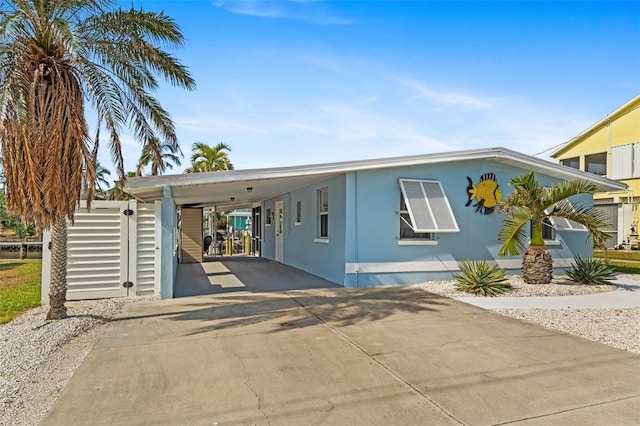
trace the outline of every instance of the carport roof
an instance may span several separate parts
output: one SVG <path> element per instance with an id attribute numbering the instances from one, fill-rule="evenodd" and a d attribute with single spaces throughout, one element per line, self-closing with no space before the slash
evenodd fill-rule
<path id="1" fill-rule="evenodd" d="M 350 172 L 408 166 L 455 162 L 492 160 L 550 176 L 564 180 L 579 178 L 594 183 L 600 192 L 619 191 L 627 189 L 626 184 L 510 150 L 505 148 L 493 148 L 364 160 L 286 167 L 224 171 L 172 175 L 140 177 L 129 178 L 125 187 L 126 191 L 140 200 L 149 202 L 161 199 L 168 186 L 177 205 L 208 206 L 226 210 L 248 206 L 341 174 Z"/>

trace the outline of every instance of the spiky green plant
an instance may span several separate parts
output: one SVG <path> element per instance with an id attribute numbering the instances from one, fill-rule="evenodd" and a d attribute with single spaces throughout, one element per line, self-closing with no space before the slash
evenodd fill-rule
<path id="1" fill-rule="evenodd" d="M 497 264 L 490 266 L 485 260 L 480 261 L 461 261 L 458 265 L 462 273 L 453 275 L 456 281 L 456 290 L 473 294 L 492 297 L 503 293 L 512 287 L 508 282 L 505 270 L 500 268 Z"/>
<path id="2" fill-rule="evenodd" d="M 606 260 L 597 258 L 576 256 L 578 257 L 574 257 L 574 264 L 571 269 L 567 271 L 567 276 L 573 281 L 577 283 L 590 285 L 594 284 L 599 285 L 611 284 L 610 280 L 614 278 L 615 266 L 608 263 Z"/>

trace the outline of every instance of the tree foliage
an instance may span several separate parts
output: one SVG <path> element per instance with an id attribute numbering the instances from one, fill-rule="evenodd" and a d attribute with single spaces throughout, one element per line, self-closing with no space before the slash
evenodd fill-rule
<path id="1" fill-rule="evenodd" d="M 192 147 L 191 167 L 186 170 L 188 173 L 233 170 L 234 166 L 230 160 L 228 155 L 231 150 L 230 146 L 222 142 L 212 147 L 202 142 L 195 142 Z"/>
<path id="2" fill-rule="evenodd" d="M 194 83 L 186 68 L 163 49 L 182 46 L 183 36 L 174 21 L 162 13 L 146 12 L 142 10 L 116 8 L 117 2 L 109 0 L 14 0 L 3 2 L 0 8 L 0 112 L 3 162 L 7 188 L 7 206 L 12 211 L 30 215 L 42 227 L 48 227 L 54 218 L 73 216 L 84 179 L 89 180 L 89 201 L 92 197 L 96 177 L 93 159 L 99 148 L 99 128 L 107 129 L 108 143 L 120 179 L 125 180 L 120 134 L 123 127 L 130 127 L 136 138 L 144 144 L 158 136 L 177 148 L 178 143 L 173 124 L 168 114 L 150 93 L 158 88 L 158 76 L 184 88 L 194 88 Z M 86 104 L 97 113 L 99 121 L 94 139 L 90 140 L 84 108 Z"/>
<path id="3" fill-rule="evenodd" d="M 544 219 L 553 218 L 566 219 L 585 226 L 596 247 L 601 245 L 611 236 L 601 229 L 606 225 L 606 218 L 592 207 L 574 206 L 567 200 L 571 197 L 580 194 L 593 194 L 598 190 L 594 184 L 582 180 L 562 181 L 550 187 L 543 187 L 538 181 L 533 172 L 529 172 L 524 175 L 512 178 L 509 184 L 514 188 L 514 192 L 507 197 L 499 206 L 497 211 L 505 214 L 499 234 L 499 242 L 503 244 L 499 252 L 501 256 L 522 254 L 527 245 L 527 241 L 530 236 L 530 245 L 537 246 L 545 246 L 542 231 Z M 531 224 L 531 236 L 529 232 L 529 224 Z"/>

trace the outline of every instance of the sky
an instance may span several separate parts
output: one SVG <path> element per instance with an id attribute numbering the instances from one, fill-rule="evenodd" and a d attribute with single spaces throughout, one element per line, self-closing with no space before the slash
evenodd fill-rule
<path id="1" fill-rule="evenodd" d="M 503 146 L 547 160 L 552 148 L 566 142 L 640 93 L 640 1 L 499 1 L 316 1 L 312 0 L 244 1 L 208 0 L 120 1 L 121 6 L 164 12 L 175 20 L 187 38 L 183 48 L 170 52 L 189 68 L 198 87 L 190 92 L 164 83 L 155 95 L 172 116 L 185 157 L 182 164 L 167 173 L 180 173 L 188 166 L 192 143 L 198 141 L 213 145 L 223 142 L 232 147 L 230 157 L 236 169 L 289 166 Z M 124 136 L 125 169 L 134 171 L 141 146 L 129 136 Z M 110 166 L 108 151 L 101 152 L 101 163 Z"/>

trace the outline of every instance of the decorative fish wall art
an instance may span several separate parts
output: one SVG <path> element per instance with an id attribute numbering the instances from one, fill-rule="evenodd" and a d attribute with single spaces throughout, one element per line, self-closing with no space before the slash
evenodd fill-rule
<path id="1" fill-rule="evenodd" d="M 474 185 L 472 179 L 467 176 L 468 184 L 467 189 L 468 201 L 465 206 L 470 206 L 475 199 L 476 203 L 472 205 L 475 207 L 475 211 L 487 215 L 493 213 L 495 208 L 502 198 L 502 192 L 500 187 L 493 172 L 489 172 L 482 175 L 477 185 Z"/>

